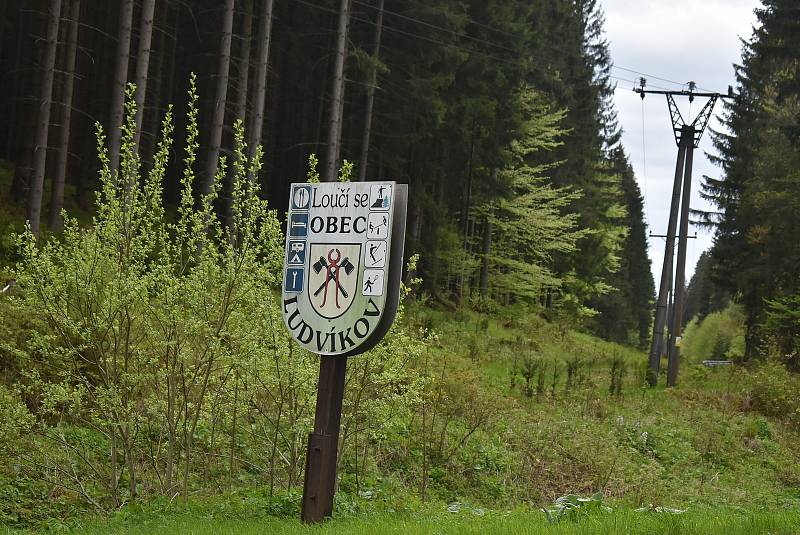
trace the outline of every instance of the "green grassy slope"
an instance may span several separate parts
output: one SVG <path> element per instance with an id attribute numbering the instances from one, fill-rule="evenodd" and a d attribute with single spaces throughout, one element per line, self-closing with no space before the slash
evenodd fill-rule
<path id="1" fill-rule="evenodd" d="M 498 419 L 498 431 L 514 436 L 503 440 L 528 460 L 514 465 L 530 468 L 514 485 L 521 499 L 541 505 L 569 492 L 589 494 L 600 490 L 613 501 L 635 507 L 649 503 L 674 507 L 720 506 L 796 508 L 800 502 L 800 441 L 796 430 L 778 420 L 767 418 L 752 410 L 749 372 L 736 368 L 707 369 L 696 363 L 684 362 L 678 389 L 644 388 L 644 353 L 599 340 L 585 334 L 563 330 L 525 313 L 509 314 L 506 319 L 483 319 L 472 314 L 445 317 L 433 311 L 421 314 L 440 334 L 440 343 L 433 361 L 449 360 L 473 367 L 494 396 L 509 398 L 504 413 Z M 526 396 L 523 372 L 526 359 L 547 366 L 543 393 L 537 393 L 538 370 L 532 379 L 532 397 Z M 624 370 L 620 395 L 610 395 L 611 370 L 615 362 Z M 576 369 L 572 388 L 567 388 L 568 362 Z M 478 434 L 475 440 L 491 443 L 492 436 Z M 552 369 L 557 369 L 557 387 L 552 390 Z"/>
<path id="2" fill-rule="evenodd" d="M 435 377 L 442 373 L 464 384 L 478 406 L 490 399 L 494 410 L 473 433 L 464 426 L 474 415 L 461 413 L 465 434 L 446 470 L 432 468 L 427 475 L 426 501 L 420 501 L 421 474 L 417 465 L 393 465 L 391 474 L 366 483 L 374 493 L 355 493 L 343 479 L 333 520 L 310 530 L 298 523 L 299 494 L 281 497 L 280 507 L 245 490 L 222 498 L 193 498 L 188 505 L 176 502 L 145 504 L 127 507 L 110 518 L 53 520 L 53 528 L 72 526 L 75 533 L 525 533 L 538 534 L 609 533 L 800 533 L 800 441 L 797 432 L 780 420 L 765 417 L 752 410 L 749 372 L 738 368 L 706 369 L 695 363 L 684 363 L 679 389 L 644 388 L 644 353 L 552 325 L 524 311 L 504 311 L 491 319 L 471 312 L 443 313 L 417 304 L 409 312 L 409 328 L 432 329 L 438 334 L 428 354 L 426 372 Z M 577 519 L 549 525 L 541 509 L 568 492 L 588 495 L 600 491 L 613 513 L 600 508 Z M 530 392 L 526 392 L 525 361 L 545 370 L 543 387 L 538 386 L 538 371 L 530 375 Z M 641 505 L 686 509 L 684 515 L 633 511 Z M 613 363 L 624 370 L 620 393 L 610 393 Z M 447 512 L 455 502 L 458 513 Z M 567 362 L 574 372 L 568 380 Z"/>
<path id="3" fill-rule="evenodd" d="M 419 500 L 419 473 L 409 466 L 396 466 L 393 477 L 406 485 L 376 489 L 376 495 L 356 495 L 345 488 L 337 497 L 335 519 L 309 529 L 296 520 L 298 495 L 293 495 L 279 512 L 249 495 L 192 501 L 188 507 L 174 503 L 125 509 L 111 518 L 70 522 L 75 533 L 376 533 L 425 533 L 636 534 L 640 533 L 711 534 L 800 534 L 800 442 L 797 433 L 781 421 L 761 416 L 751 409 L 748 372 L 733 368 L 708 370 L 694 363 L 685 363 L 679 389 L 643 388 L 643 353 L 552 325 L 519 310 L 489 319 L 470 312 L 449 314 L 418 308 L 410 312 L 412 327 L 432 328 L 439 334 L 428 356 L 429 373 L 435 375 L 442 370 L 458 378 L 478 377 L 480 384 L 469 387 L 494 398 L 499 411 L 466 439 L 445 473 L 430 471 L 425 503 Z M 549 524 L 541 508 L 565 493 L 591 494 L 598 491 L 604 493 L 604 506 L 554 524 Z M 537 393 L 537 373 L 533 374 L 530 398 L 521 372 L 528 357 L 546 369 L 544 391 Z M 625 370 L 620 394 L 609 393 L 613 362 Z M 634 511 L 643 504 L 684 509 L 682 514 Z M 573 383 L 567 388 L 567 362 L 573 362 Z M 556 388 L 552 386 L 552 369 L 557 369 Z"/>
<path id="4" fill-rule="evenodd" d="M 542 515 L 531 512 L 514 511 L 509 513 L 476 515 L 472 513 L 458 514 L 441 513 L 415 514 L 375 514 L 338 518 L 316 526 L 304 526 L 298 520 L 269 518 L 253 519 L 230 519 L 182 515 L 138 518 L 134 521 L 114 520 L 107 522 L 88 522 L 70 531 L 77 534 L 129 534 L 166 535 L 189 532 L 194 535 L 253 534 L 323 534 L 384 535 L 395 534 L 478 535 L 501 534 L 528 535 L 567 535 L 614 534 L 637 535 L 663 534 L 698 535 L 750 535 L 761 534 L 784 535 L 797 534 L 800 524 L 800 513 L 747 513 L 724 511 L 699 511 L 678 515 L 626 511 L 588 516 L 571 522 L 548 524 Z"/>

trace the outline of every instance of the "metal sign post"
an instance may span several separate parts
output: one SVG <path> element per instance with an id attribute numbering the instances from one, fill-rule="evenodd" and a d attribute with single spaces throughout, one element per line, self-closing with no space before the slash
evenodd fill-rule
<path id="1" fill-rule="evenodd" d="M 337 183 L 292 183 L 289 200 L 282 305 L 285 325 L 300 346 L 321 356 L 314 430 L 309 436 L 301 516 L 304 522 L 317 522 L 332 514 L 336 477 L 337 452 L 347 357 L 362 353 L 375 346 L 385 335 L 394 319 L 399 301 L 406 219 L 407 186 L 391 182 Z"/>

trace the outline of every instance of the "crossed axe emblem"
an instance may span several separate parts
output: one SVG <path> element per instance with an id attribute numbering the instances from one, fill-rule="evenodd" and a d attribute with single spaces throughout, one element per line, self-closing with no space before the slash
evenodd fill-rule
<path id="1" fill-rule="evenodd" d="M 312 267 L 317 275 L 324 269 L 326 269 L 326 275 L 325 280 L 316 290 L 313 295 L 318 296 L 324 289 L 323 299 L 321 305 L 323 308 L 327 302 L 328 288 L 331 282 L 334 282 L 335 287 L 335 304 L 337 309 L 341 308 L 339 302 L 339 294 L 341 293 L 343 297 L 347 298 L 348 294 L 342 285 L 339 279 L 340 272 L 343 268 L 345 272 L 348 276 L 354 271 L 355 267 L 347 256 L 341 261 L 341 251 L 337 248 L 333 248 L 327 252 L 327 259 L 321 255 Z"/>

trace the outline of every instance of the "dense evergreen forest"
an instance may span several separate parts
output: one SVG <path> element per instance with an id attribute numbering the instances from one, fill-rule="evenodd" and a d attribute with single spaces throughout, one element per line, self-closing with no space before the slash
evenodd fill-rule
<path id="1" fill-rule="evenodd" d="M 701 220 L 716 230 L 715 241 L 709 257 L 701 259 L 703 269 L 697 275 L 709 282 L 698 282 L 700 313 L 716 302 L 719 309 L 720 295 L 732 295 L 744 308 L 746 319 L 746 358 L 751 359 L 770 353 L 781 354 L 793 369 L 800 370 L 798 355 L 800 335 L 800 237 L 797 230 L 800 219 L 800 142 L 798 138 L 800 86 L 798 68 L 800 57 L 800 6 L 794 1 L 768 0 L 756 12 L 759 23 L 750 41 L 743 45 L 742 64 L 736 66 L 737 98 L 726 102 L 724 123 L 730 132 L 715 132 L 714 143 L 718 154 L 714 156 L 721 169 L 721 176 L 705 177 L 702 193 L 716 205 L 717 211 L 698 214 Z"/>
<path id="2" fill-rule="evenodd" d="M 343 160 L 355 163 L 354 179 L 390 179 L 411 185 L 407 253 L 420 255 L 419 272 L 427 292 L 446 307 L 465 302 L 526 302 L 577 319 L 607 339 L 646 344 L 654 289 L 647 256 L 641 197 L 620 138 L 611 98 L 615 85 L 597 1 L 475 2 L 451 1 L 430 2 L 291 0 L 192 1 L 10 1 L 3 2 L 0 59 L 2 65 L 0 155 L 15 167 L 6 199 L 25 209 L 33 230 L 60 231 L 62 206 L 92 212 L 99 168 L 93 124 L 99 121 L 107 131 L 112 169 L 118 160 L 125 83 L 136 83 L 138 144 L 145 167 L 152 164 L 156 137 L 169 103 L 184 110 L 190 73 L 196 73 L 199 97 L 200 153 L 196 167 L 206 192 L 221 155 L 232 155 L 234 121 L 244 120 L 249 145 L 263 144 L 265 158 L 259 181 L 272 206 L 283 211 L 289 183 L 303 179 L 312 152 L 322 160 L 323 178 L 330 179 Z M 179 174 L 171 173 L 163 180 L 167 205 L 174 207 L 179 195 Z M 231 187 L 224 187 L 217 209 L 224 214 Z M 178 145 L 170 157 L 180 159 Z"/>

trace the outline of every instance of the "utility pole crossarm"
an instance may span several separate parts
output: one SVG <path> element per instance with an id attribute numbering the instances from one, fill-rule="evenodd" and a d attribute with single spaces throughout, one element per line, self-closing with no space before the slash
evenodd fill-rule
<path id="1" fill-rule="evenodd" d="M 695 97 L 708 97 L 729 98 L 733 98 L 733 95 L 729 94 L 724 94 L 713 92 L 697 92 L 684 90 L 678 91 L 654 90 L 644 90 L 640 88 L 634 88 L 633 91 L 640 94 L 657 94 L 681 96 L 687 96 L 693 99 Z"/>
<path id="2" fill-rule="evenodd" d="M 643 100 L 646 94 L 662 94 L 666 97 L 671 119 L 674 137 L 677 145 L 681 144 L 681 131 L 686 124 L 674 99 L 675 96 L 688 96 L 690 103 L 697 97 L 705 97 L 709 99 L 695 119 L 689 125 L 694 131 L 691 141 L 694 147 L 698 147 L 701 138 L 708 123 L 717 99 L 722 98 L 734 98 L 732 88 L 729 86 L 727 95 L 715 92 L 695 92 L 696 82 L 688 82 L 688 90 L 673 91 L 665 90 L 645 90 L 646 79 L 642 77 L 639 82 L 640 86 L 633 89 Z"/>
<path id="3" fill-rule="evenodd" d="M 666 97 L 671 119 L 673 132 L 675 137 L 676 145 L 680 145 L 682 127 L 686 126 L 679 109 L 671 93 L 666 93 Z"/>
<path id="4" fill-rule="evenodd" d="M 697 148 L 703 133 L 706 128 L 712 114 L 713 109 L 716 102 L 719 97 L 717 96 L 711 96 L 698 115 L 694 120 L 692 124 L 694 128 L 694 147 Z"/>
<path id="5" fill-rule="evenodd" d="M 649 233 L 648 236 L 652 238 L 668 238 L 669 236 L 665 234 L 657 234 Z M 686 238 L 689 239 L 694 239 L 698 238 L 696 233 L 693 235 L 689 235 L 685 236 Z M 674 238 L 682 239 L 684 236 L 674 236 Z"/>

